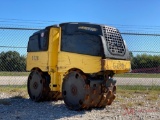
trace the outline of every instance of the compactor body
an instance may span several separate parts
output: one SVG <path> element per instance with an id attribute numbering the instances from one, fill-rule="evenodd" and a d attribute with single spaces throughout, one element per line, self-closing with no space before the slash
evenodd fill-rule
<path id="1" fill-rule="evenodd" d="M 37 32 L 30 36 L 28 43 L 27 52 L 27 71 L 32 71 L 28 77 L 27 87 L 30 98 L 34 101 L 39 102 L 37 101 L 54 100 L 63 99 L 67 107 L 74 110 L 87 109 L 95 107 L 104 107 L 111 104 L 115 98 L 116 90 L 116 80 L 113 79 L 114 74 L 129 72 L 131 67 L 130 64 L 130 58 L 128 49 L 125 42 L 122 37 L 119 31 L 115 28 L 104 25 L 95 24 L 87 23 L 68 23 L 64 23 L 57 25 L 49 26 L 44 29 Z"/>

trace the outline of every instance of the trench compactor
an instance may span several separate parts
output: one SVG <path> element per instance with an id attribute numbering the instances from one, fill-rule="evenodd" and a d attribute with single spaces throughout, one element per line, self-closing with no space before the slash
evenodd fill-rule
<path id="1" fill-rule="evenodd" d="M 119 31 L 115 28 L 104 25 L 95 24 L 79 22 L 70 22 L 68 23 L 64 23 L 57 25 L 49 26 L 44 29 L 34 33 L 29 39 L 28 43 L 27 52 L 27 71 L 31 72 L 28 77 L 27 86 L 28 92 L 30 99 L 36 102 L 43 101 L 63 99 L 65 104 L 69 109 L 76 110 L 105 107 L 111 104 L 115 98 L 116 90 L 116 80 L 113 79 L 114 74 L 129 72 L 131 67 L 130 60 L 129 52 L 125 42 L 122 37 Z"/>

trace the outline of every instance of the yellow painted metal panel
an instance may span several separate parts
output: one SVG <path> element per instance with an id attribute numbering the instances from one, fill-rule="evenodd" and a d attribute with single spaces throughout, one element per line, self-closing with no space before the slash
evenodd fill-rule
<path id="1" fill-rule="evenodd" d="M 131 68 L 131 64 L 129 60 L 117 60 L 107 59 L 103 59 L 102 62 L 102 70 L 112 70 L 116 72 L 114 73 L 118 73 L 129 72 Z"/>
<path id="2" fill-rule="evenodd" d="M 60 32 L 60 28 L 51 28 L 50 30 L 50 34 L 49 39 L 50 37 L 49 42 L 49 51 L 48 49 L 49 55 L 49 71 L 56 72 L 58 55 L 59 44 Z"/>
<path id="3" fill-rule="evenodd" d="M 70 69 L 73 68 L 78 68 L 82 70 L 83 72 L 88 73 L 92 73 L 99 72 L 101 69 L 101 57 L 93 56 L 79 54 L 66 52 L 59 52 L 58 57 L 58 72 L 65 72 Z"/>
<path id="4" fill-rule="evenodd" d="M 26 70 L 29 71 L 33 68 L 36 67 L 40 68 L 42 71 L 48 71 L 48 52 L 47 51 L 45 52 L 29 52 L 27 55 L 27 66 Z"/>
<path id="5" fill-rule="evenodd" d="M 49 73 L 51 77 L 51 81 L 50 85 L 51 91 L 61 91 L 61 80 L 62 82 L 60 75 L 61 74 L 57 72 L 57 68 L 58 56 L 59 47 L 60 33 L 61 33 L 60 30 L 61 32 L 60 28 L 52 28 L 50 29 L 49 42 L 49 51 L 48 49 L 49 57 Z"/>
<path id="6" fill-rule="evenodd" d="M 57 61 L 59 45 L 60 32 L 60 28 L 51 28 L 49 34 L 49 44 L 48 51 L 42 51 L 32 52 L 28 52 L 27 57 L 27 66 L 26 70 L 29 71 L 35 67 L 37 67 L 41 69 L 42 71 L 55 72 L 57 67 Z"/>

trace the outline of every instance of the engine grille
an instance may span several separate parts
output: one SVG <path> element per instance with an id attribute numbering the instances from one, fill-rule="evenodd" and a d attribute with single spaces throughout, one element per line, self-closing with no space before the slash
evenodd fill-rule
<path id="1" fill-rule="evenodd" d="M 114 55 L 124 55 L 125 53 L 125 47 L 124 42 L 121 35 L 118 30 L 112 27 L 104 26 L 103 29 L 103 33 L 107 42 L 107 47 L 110 53 Z"/>

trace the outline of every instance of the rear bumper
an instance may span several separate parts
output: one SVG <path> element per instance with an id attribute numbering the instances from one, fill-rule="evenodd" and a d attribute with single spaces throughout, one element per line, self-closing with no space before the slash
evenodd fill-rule
<path id="1" fill-rule="evenodd" d="M 119 60 L 107 59 L 103 59 L 102 62 L 102 70 L 111 70 L 115 72 L 116 73 L 121 73 L 130 72 L 131 68 L 131 62 L 128 60 Z"/>

